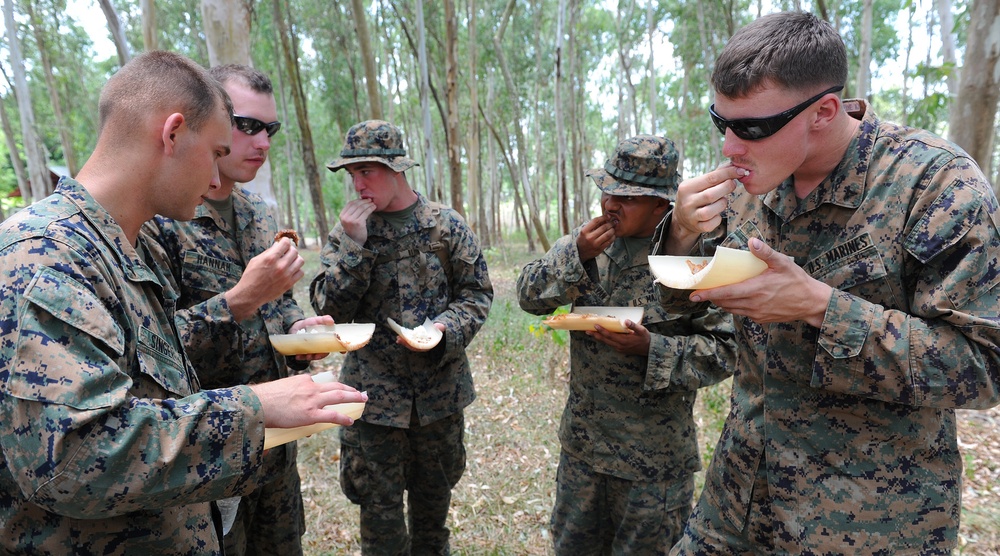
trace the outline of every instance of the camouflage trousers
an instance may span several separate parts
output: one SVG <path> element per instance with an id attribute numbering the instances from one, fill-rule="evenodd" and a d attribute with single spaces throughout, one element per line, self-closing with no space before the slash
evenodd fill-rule
<path id="1" fill-rule="evenodd" d="M 690 513 L 694 487 L 693 475 L 666 481 L 632 481 L 601 473 L 585 462 L 562 451 L 557 472 L 557 486 L 556 499 L 550 523 L 556 555 L 576 556 L 591 555 L 665 555 L 680 536 Z"/>
<path id="2" fill-rule="evenodd" d="M 412 421 L 409 429 L 381 426 L 357 421 L 353 426 L 341 428 L 341 449 L 340 480 L 343 491 L 350 501 L 360 506 L 362 553 L 366 555 L 449 555 L 449 530 L 446 525 L 452 490 L 464 473 L 466 461 L 464 442 L 464 414 L 460 412 L 423 426 Z M 404 517 L 404 491 L 407 495 Z"/>
<path id="3" fill-rule="evenodd" d="M 765 465 L 761 464 L 758 469 L 752 490 L 748 513 L 742 528 L 735 526 L 720 510 L 718 499 L 706 488 L 703 492 L 685 529 L 683 537 L 670 553 L 671 556 L 689 555 L 694 556 L 755 556 L 759 554 L 771 554 L 775 552 L 773 540 L 774 530 L 774 516 L 771 510 Z"/>
<path id="4" fill-rule="evenodd" d="M 300 478 L 297 467 L 295 442 L 275 448 L 265 455 L 266 482 L 262 483 L 251 494 L 241 497 L 233 526 L 224 537 L 225 556 L 246 556 L 285 555 L 294 556 L 302 554 L 301 537 L 305 531 L 304 509 L 301 493 Z"/>

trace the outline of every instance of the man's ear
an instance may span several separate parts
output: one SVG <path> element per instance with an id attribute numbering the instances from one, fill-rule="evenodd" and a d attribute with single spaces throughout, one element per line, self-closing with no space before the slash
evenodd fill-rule
<path id="1" fill-rule="evenodd" d="M 179 113 L 171 113 L 166 119 L 163 124 L 161 132 L 161 137 L 166 154 L 172 154 L 175 147 L 177 139 L 176 135 L 185 122 L 184 116 Z"/>
<path id="2" fill-rule="evenodd" d="M 672 205 L 672 201 L 665 199 L 661 197 L 657 197 L 657 202 L 655 208 L 655 213 L 661 216 L 665 215 L 670 209 Z"/>
<path id="3" fill-rule="evenodd" d="M 827 94 L 818 106 L 819 109 L 816 114 L 815 123 L 824 126 L 828 125 L 842 109 L 842 100 L 834 94 Z"/>

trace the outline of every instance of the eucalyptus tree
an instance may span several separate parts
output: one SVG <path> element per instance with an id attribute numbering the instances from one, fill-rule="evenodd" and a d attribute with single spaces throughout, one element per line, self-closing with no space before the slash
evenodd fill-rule
<path id="1" fill-rule="evenodd" d="M 1000 29 L 1000 0 L 972 0 L 964 61 L 955 105 L 949 127 L 951 139 L 968 152 L 977 162 L 988 177 L 991 173 L 996 133 L 996 119 L 1000 97 Z"/>
<path id="2" fill-rule="evenodd" d="M 18 26 L 14 16 L 14 0 L 4 0 L 4 15 L 9 61 L 14 80 L 13 87 L 20 114 L 22 141 L 27 161 L 30 196 L 24 196 L 26 201 L 40 199 L 48 195 L 51 190 L 48 168 L 48 157 L 35 126 L 35 113 L 29 89 Z"/>
<path id="3" fill-rule="evenodd" d="M 62 148 L 62 154 L 70 176 L 75 176 L 78 166 L 71 125 L 69 121 L 64 100 L 65 96 L 56 78 L 56 72 L 60 70 L 54 66 L 52 46 L 58 43 L 61 14 L 65 9 L 65 1 L 47 2 L 32 0 L 24 0 L 23 5 L 27 13 L 35 41 L 38 55 L 40 59 L 44 81 Z"/>
<path id="4" fill-rule="evenodd" d="M 300 144 L 306 178 L 314 208 L 315 223 L 318 237 L 324 241 L 330 232 L 326 214 L 321 181 L 316 160 L 312 131 L 309 120 L 305 87 L 299 65 L 300 51 L 296 37 L 292 31 L 295 27 L 291 7 L 280 0 L 272 0 L 272 15 L 281 48 L 282 60 L 286 71 L 287 83 L 293 102 L 297 124 L 301 135 Z"/>
<path id="5" fill-rule="evenodd" d="M 383 119 L 381 96 L 374 55 L 372 49 L 368 23 L 362 0 L 351 0 L 351 8 L 356 34 L 356 41 L 362 58 L 365 71 L 365 79 L 368 95 L 371 119 Z"/>
<path id="6" fill-rule="evenodd" d="M 117 12 L 110 0 L 97 0 L 105 16 L 110 34 L 117 51 L 120 64 L 124 66 L 131 58 L 131 49 L 126 38 Z"/>

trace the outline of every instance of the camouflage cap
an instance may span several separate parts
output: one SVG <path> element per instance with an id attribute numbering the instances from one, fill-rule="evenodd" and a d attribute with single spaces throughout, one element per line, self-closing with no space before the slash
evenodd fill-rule
<path id="1" fill-rule="evenodd" d="M 406 156 L 406 151 L 403 145 L 402 134 L 398 128 L 389 122 L 378 120 L 368 120 L 354 125 L 347 132 L 344 147 L 340 153 L 340 157 L 328 164 L 327 168 L 334 172 L 347 165 L 362 162 L 379 162 L 398 172 L 402 172 L 418 164 Z"/>
<path id="2" fill-rule="evenodd" d="M 616 148 L 614 155 L 608 160 L 603 168 L 588 170 L 586 175 L 591 177 L 602 191 L 611 195 L 632 196 L 656 196 L 672 201 L 676 194 L 679 181 L 677 169 L 679 157 L 673 142 L 666 138 L 652 135 L 639 135 L 621 141 Z"/>

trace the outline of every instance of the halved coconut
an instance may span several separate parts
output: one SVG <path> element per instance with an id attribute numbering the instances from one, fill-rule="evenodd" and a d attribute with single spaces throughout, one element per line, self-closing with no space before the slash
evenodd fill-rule
<path id="1" fill-rule="evenodd" d="M 265 428 L 264 446 L 265 450 L 332 428 L 340 426 L 334 423 L 316 423 L 316 424 L 290 428 Z M 362 415 L 366 404 L 362 402 L 347 403 L 328 405 L 323 409 L 331 409 L 356 420 Z M 335 377 L 332 371 L 326 371 L 317 374 L 312 377 L 314 381 L 319 383 L 335 381 Z"/>
<path id="2" fill-rule="evenodd" d="M 621 333 L 633 333 L 633 331 L 627 328 L 624 321 L 629 320 L 636 323 L 641 323 L 644 311 L 643 307 L 588 307 L 581 306 L 573 308 L 573 312 L 553 315 L 542 322 L 552 328 L 583 331 L 594 330 L 595 325 L 599 325 L 612 332 Z"/>
<path id="3" fill-rule="evenodd" d="M 320 325 L 303 328 L 294 334 L 276 335 L 270 336 L 270 340 L 274 348 L 280 353 L 287 355 L 293 355 L 337 352 L 341 353 L 361 349 L 370 341 L 375 329 L 375 323 L 346 323 L 333 325 Z"/>
<path id="4" fill-rule="evenodd" d="M 401 326 L 391 318 L 388 318 L 388 325 L 404 342 L 412 348 L 419 351 L 426 351 L 432 349 L 440 342 L 443 337 L 443 332 L 439 330 L 430 319 L 426 319 L 422 325 L 414 328 L 406 328 Z"/>
<path id="5" fill-rule="evenodd" d="M 759 275 L 767 269 L 767 265 L 750 252 L 726 247 L 718 247 L 714 257 L 666 256 L 649 256 L 649 266 L 656 282 L 673 289 L 707 289 L 737 283 Z"/>

